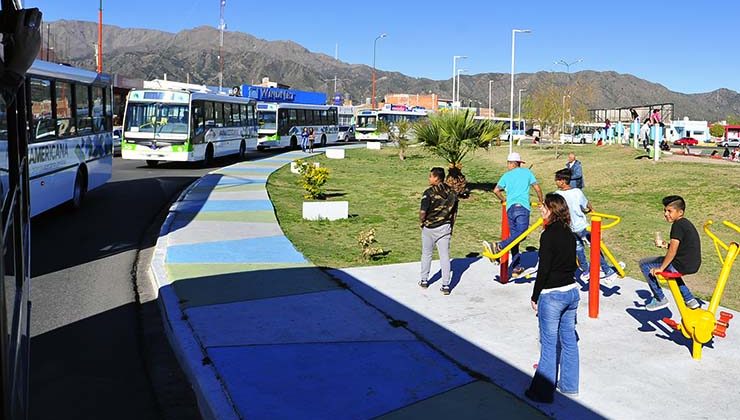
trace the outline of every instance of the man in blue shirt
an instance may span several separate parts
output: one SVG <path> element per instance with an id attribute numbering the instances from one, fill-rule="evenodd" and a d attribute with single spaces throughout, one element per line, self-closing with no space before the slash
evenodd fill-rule
<path id="1" fill-rule="evenodd" d="M 571 178 L 569 184 L 571 188 L 577 188 L 582 190 L 584 187 L 583 175 L 581 162 L 577 160 L 575 154 L 571 152 L 568 156 L 568 160 L 565 167 L 571 171 Z"/>
<path id="2" fill-rule="evenodd" d="M 507 160 L 508 170 L 502 175 L 493 191 L 502 203 L 506 203 L 507 216 L 510 232 L 509 238 L 497 243 L 493 246 L 484 240 L 484 246 L 490 253 L 496 253 L 507 246 L 520 235 L 529 228 L 529 221 L 531 208 L 530 203 L 530 186 L 537 192 L 539 203 L 543 204 L 543 194 L 534 175 L 529 169 L 520 167 L 523 162 L 518 152 L 509 153 Z M 511 249 L 512 258 L 510 267 L 512 274 L 518 275 L 524 270 L 519 265 L 519 249 L 518 244 Z"/>

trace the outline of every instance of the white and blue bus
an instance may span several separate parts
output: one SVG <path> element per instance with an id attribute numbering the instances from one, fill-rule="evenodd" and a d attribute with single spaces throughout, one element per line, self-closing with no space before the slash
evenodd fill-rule
<path id="1" fill-rule="evenodd" d="M 244 160 L 247 150 L 257 148 L 257 125 L 255 109 L 256 102 L 247 98 L 217 94 L 206 91 L 193 91 L 181 89 L 142 89 L 129 92 L 124 116 L 121 144 L 122 159 L 145 160 L 148 166 L 155 166 L 161 161 L 185 161 L 192 162 L 201 161 L 208 165 L 217 157 L 236 154 Z"/>
<path id="2" fill-rule="evenodd" d="M 403 120 L 413 123 L 428 118 L 427 110 L 420 108 L 411 108 L 401 105 L 394 105 L 386 104 L 383 109 L 377 110 L 367 110 L 359 112 L 357 116 L 356 133 L 357 140 L 362 140 L 385 141 L 389 140 L 389 133 L 384 133 L 378 132 L 377 126 L 378 121 L 383 121 L 389 126 L 389 130 L 393 130 L 396 123 Z"/>
<path id="3" fill-rule="evenodd" d="M 108 75 L 43 61 L 37 59 L 26 74 L 26 85 L 29 93 L 26 112 L 29 117 L 30 134 L 28 151 L 31 217 L 68 202 L 76 208 L 81 206 L 86 193 L 106 183 L 112 176 L 112 78 Z M 8 151 L 6 118 L 0 118 L 0 162 L 2 197 L 8 190 Z M 0 109 L 0 114 L 5 114 L 5 109 Z"/>
<path id="4" fill-rule="evenodd" d="M 257 103 L 258 133 L 257 149 L 262 150 L 268 148 L 286 148 L 296 149 L 300 143 L 303 128 L 314 129 L 315 144 L 323 146 L 337 141 L 338 129 L 338 112 L 336 106 L 286 103 Z"/>

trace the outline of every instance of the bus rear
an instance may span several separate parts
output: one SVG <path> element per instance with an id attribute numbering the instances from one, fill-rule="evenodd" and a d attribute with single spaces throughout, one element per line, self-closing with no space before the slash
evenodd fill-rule
<path id="1" fill-rule="evenodd" d="M 278 124 L 277 117 L 278 105 L 270 103 L 258 103 L 256 107 L 258 126 L 258 134 L 257 149 L 261 150 L 270 147 L 281 147 L 281 137 L 278 133 Z"/>
<path id="2" fill-rule="evenodd" d="M 144 160 L 148 162 L 167 161 L 193 161 L 192 147 L 189 141 L 190 92 L 186 92 L 159 90 L 135 90 L 128 93 L 121 138 L 121 154 L 123 159 Z"/>

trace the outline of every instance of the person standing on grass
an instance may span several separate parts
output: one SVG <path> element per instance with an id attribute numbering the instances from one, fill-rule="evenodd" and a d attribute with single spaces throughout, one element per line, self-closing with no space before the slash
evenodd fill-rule
<path id="1" fill-rule="evenodd" d="M 583 174 L 582 165 L 580 161 L 576 159 L 576 155 L 572 152 L 568 154 L 568 160 L 566 163 L 566 168 L 571 171 L 570 186 L 572 188 L 577 188 L 582 190 L 584 186 Z"/>
<path id="2" fill-rule="evenodd" d="M 500 178 L 493 191 L 502 203 L 506 203 L 507 216 L 510 232 L 509 238 L 493 244 L 483 240 L 483 245 L 487 252 L 495 254 L 501 251 L 529 228 L 529 221 L 531 208 L 529 194 L 531 188 L 535 189 L 539 202 L 543 203 L 543 197 L 541 189 L 534 175 L 530 169 L 520 167 L 523 162 L 519 153 L 513 152 L 508 155 L 507 164 L 508 169 Z M 525 270 L 519 265 L 519 247 L 517 243 L 511 250 L 512 257 L 510 266 L 512 275 L 517 276 L 521 275 Z"/>
<path id="3" fill-rule="evenodd" d="M 428 180 L 430 187 L 423 192 L 419 214 L 419 218 L 422 235 L 421 273 L 419 285 L 423 288 L 427 288 L 433 252 L 436 245 L 439 254 L 442 278 L 441 292 L 445 295 L 450 295 L 450 287 L 451 275 L 449 249 L 453 228 L 457 213 L 458 199 L 454 191 L 444 183 L 445 175 L 444 169 L 440 167 L 435 167 L 430 170 Z"/>
<path id="4" fill-rule="evenodd" d="M 701 265 L 701 246 L 699 234 L 694 225 L 684 215 L 686 205 L 683 198 L 675 195 L 665 197 L 662 201 L 664 208 L 664 219 L 671 224 L 670 243 L 655 237 L 655 246 L 667 249 L 666 255 L 641 259 L 639 263 L 642 272 L 645 277 L 652 292 L 653 296 L 645 305 L 645 309 L 649 311 L 655 311 L 668 307 L 668 300 L 659 284 L 655 273 L 667 271 L 680 273 L 684 275 L 697 273 Z M 682 278 L 678 278 L 676 281 L 686 306 L 690 309 L 699 309 L 701 305 L 688 288 Z"/>
<path id="5" fill-rule="evenodd" d="M 589 260 L 585 253 L 585 244 L 590 244 L 591 236 L 588 230 L 588 223 L 587 218 L 584 212 L 593 212 L 593 207 L 584 194 L 580 189 L 571 187 L 570 178 L 571 174 L 568 169 L 561 169 L 555 173 L 555 182 L 558 189 L 555 193 L 564 197 L 568 206 L 570 219 L 570 227 L 576 239 L 576 254 L 578 263 L 581 269 L 581 274 L 580 279 L 585 282 L 589 281 L 590 275 L 590 267 Z M 609 286 L 617 279 L 618 275 L 614 269 L 608 265 L 603 255 L 601 255 L 600 263 L 604 278 L 605 285 Z"/>
<path id="6" fill-rule="evenodd" d="M 539 257 L 539 267 L 530 303 L 537 316 L 539 325 L 540 357 L 535 374 L 525 394 L 528 398 L 536 402 L 549 403 L 553 401 L 556 387 L 563 394 L 570 396 L 577 396 L 579 391 L 579 358 L 578 339 L 576 331 L 576 315 L 580 297 L 574 274 L 576 269 L 575 238 L 570 229 L 571 222 L 567 203 L 561 195 L 548 193 L 541 208 L 542 216 L 545 221 L 545 228 L 540 238 Z"/>

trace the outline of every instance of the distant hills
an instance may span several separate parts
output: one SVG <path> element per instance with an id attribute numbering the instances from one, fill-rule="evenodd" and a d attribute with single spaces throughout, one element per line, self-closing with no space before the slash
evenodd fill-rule
<path id="1" fill-rule="evenodd" d="M 298 89 L 333 92 L 334 76 L 338 77 L 338 91 L 349 94 L 356 102 L 371 97 L 371 66 L 341 62 L 323 53 L 314 53 L 292 41 L 266 41 L 241 32 L 226 32 L 224 42 L 224 86 L 259 82 L 263 76 Z M 152 30 L 123 28 L 107 25 L 104 27 L 103 50 L 105 71 L 142 79 L 162 78 L 165 73 L 170 80 L 185 81 L 188 74 L 193 83 L 218 85 L 218 32 L 216 28 L 203 26 L 175 33 Z M 674 92 L 659 84 L 616 72 L 581 71 L 570 75 L 560 72 L 517 73 L 517 88 L 532 90 L 542 83 L 567 84 L 569 77 L 590 85 L 593 91 L 587 104 L 588 108 L 606 108 L 655 103 L 675 103 L 675 119 L 689 116 L 693 119 L 721 120 L 730 115 L 740 115 L 740 93 L 727 89 L 697 94 Z M 92 22 L 60 20 L 51 23 L 51 45 L 63 60 L 74 65 L 92 69 L 95 65 L 93 44 L 97 41 L 97 25 Z M 466 105 L 471 100 L 474 106 L 488 107 L 488 81 L 493 80 L 493 106 L 498 112 L 509 110 L 509 73 L 483 73 L 461 77 L 460 95 Z M 444 98 L 450 96 L 451 80 L 438 80 L 410 77 L 398 72 L 377 71 L 378 99 L 388 93 L 426 94 L 432 92 Z"/>

